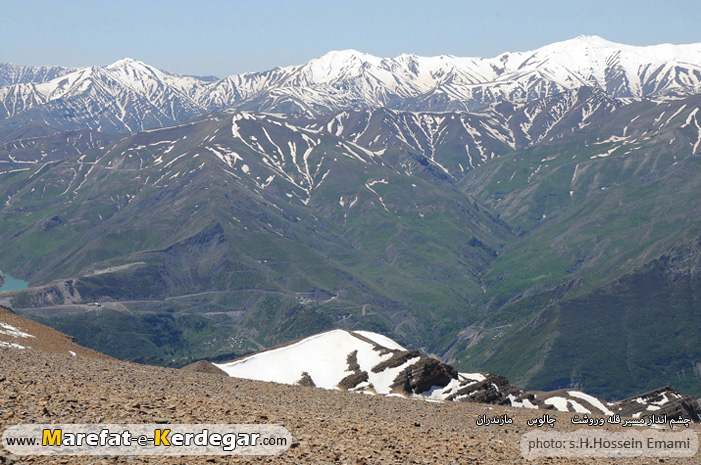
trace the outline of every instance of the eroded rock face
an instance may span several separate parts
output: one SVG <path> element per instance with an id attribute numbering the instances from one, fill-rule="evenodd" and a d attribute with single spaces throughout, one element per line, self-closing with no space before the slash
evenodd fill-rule
<path id="1" fill-rule="evenodd" d="M 679 417 L 688 418 L 696 422 L 701 422 L 701 406 L 697 400 L 690 396 L 685 396 L 672 389 L 669 385 L 641 395 L 629 398 L 615 403 L 616 412 L 627 417 L 653 415 L 666 415 L 671 418 L 675 418 Z"/>
<path id="2" fill-rule="evenodd" d="M 506 377 L 489 373 L 482 373 L 484 380 L 469 383 L 465 382 L 462 386 L 449 396 L 447 400 L 456 400 L 495 404 L 502 405 L 511 405 L 511 398 L 520 399 L 525 393 L 523 390 L 511 384 Z"/>
<path id="3" fill-rule="evenodd" d="M 424 357 L 417 351 L 393 351 L 392 357 L 372 368 L 372 373 L 378 373 L 401 366 L 416 358 L 415 362 L 404 368 L 396 377 L 391 386 L 392 392 L 397 392 L 408 396 L 417 395 L 449 401 L 473 402 L 536 409 L 554 410 L 602 415 L 619 414 L 624 417 L 643 417 L 651 415 L 666 415 L 670 418 L 688 418 L 695 422 L 701 422 L 701 406 L 698 401 L 690 396 L 684 396 L 668 386 L 625 400 L 614 402 L 605 402 L 580 391 L 564 389 L 550 392 L 526 391 L 519 387 L 511 384 L 506 377 L 491 373 L 458 373 L 455 368 L 436 359 Z M 350 390 L 367 388 L 367 372 L 356 370 L 338 384 L 343 389 Z M 355 357 L 349 356 L 349 367 L 357 365 Z"/>
<path id="4" fill-rule="evenodd" d="M 457 370 L 451 366 L 433 358 L 423 357 L 418 350 L 398 350 L 388 349 L 377 344 L 373 343 L 373 349 L 381 354 L 390 356 L 374 366 L 369 371 L 374 374 L 390 374 L 399 368 L 404 367 L 394 378 L 389 387 L 392 392 L 408 395 L 417 395 L 429 390 L 433 387 L 446 385 L 458 377 Z M 348 354 L 347 361 L 349 375 L 345 377 L 338 383 L 338 387 L 345 390 L 374 390 L 375 386 L 371 383 L 368 371 L 364 371 L 358 363 L 358 350 Z"/>
<path id="5" fill-rule="evenodd" d="M 298 385 L 303 386 L 312 387 L 316 387 L 315 383 L 307 372 L 303 372 L 301 379 L 297 382 Z"/>
<path id="6" fill-rule="evenodd" d="M 392 384 L 393 390 L 402 391 L 408 394 L 419 394 L 429 390 L 434 386 L 446 385 L 458 377 L 458 373 L 456 369 L 450 365 L 441 362 L 435 359 L 424 357 L 414 364 L 406 368 L 397 376 Z"/>
<path id="7" fill-rule="evenodd" d="M 358 351 L 356 350 L 348 354 L 346 361 L 348 366 L 347 371 L 352 372 L 338 383 L 338 387 L 345 390 L 351 390 L 359 386 L 364 383 L 368 383 L 369 379 L 368 373 L 362 369 L 358 363 L 357 358 Z M 305 372 L 310 381 L 313 383 L 310 376 Z M 370 383 L 367 388 L 373 388 Z M 303 385 L 301 381 L 297 384 Z"/>
<path id="8" fill-rule="evenodd" d="M 389 368 L 395 368 L 400 366 L 404 364 L 413 358 L 420 358 L 422 357 L 420 352 L 416 350 L 411 351 L 392 351 L 393 355 L 388 359 L 380 363 L 371 369 L 373 373 L 379 373 Z"/>

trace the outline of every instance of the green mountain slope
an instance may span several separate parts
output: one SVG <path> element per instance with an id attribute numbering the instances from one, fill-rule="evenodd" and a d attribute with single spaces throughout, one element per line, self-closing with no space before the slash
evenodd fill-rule
<path id="1" fill-rule="evenodd" d="M 698 96 L 687 100 L 657 105 L 649 101 L 624 107 L 571 137 L 500 158 L 490 166 L 490 175 L 479 179 L 465 177 L 463 188 L 498 211 L 523 237 L 499 256 L 484 275 L 488 291 L 483 322 L 450 354 L 467 365 L 473 363 L 509 374 L 518 383 L 539 388 L 553 389 L 573 385 L 602 396 L 614 397 L 632 392 L 632 386 L 649 386 L 673 382 L 687 386 L 692 392 L 701 393 L 701 386 L 689 347 L 698 345 L 699 311 L 692 278 L 679 282 L 651 272 L 669 254 L 676 256 L 695 242 L 701 230 L 701 170 L 701 159 L 694 149 L 699 133 L 694 111 L 699 105 Z M 627 353 L 633 340 L 650 345 L 644 355 L 637 351 L 638 359 Z M 678 354 L 664 362 L 654 361 L 657 349 Z M 677 273 L 695 276 L 695 265 L 686 264 Z M 693 331 L 674 331 L 681 319 Z M 665 312 L 673 308 L 680 313 L 671 315 Z M 655 275 L 661 281 L 651 288 Z"/>
<path id="2" fill-rule="evenodd" d="M 0 268 L 31 282 L 36 288 L 5 295 L 16 309 L 76 336 L 76 341 L 120 357 L 183 365 L 195 358 L 239 355 L 334 327 L 374 330 L 437 355 L 465 370 L 499 372 L 528 389 L 550 390 L 573 386 L 606 398 L 623 397 L 668 383 L 697 396 L 701 394 L 697 347 L 701 346 L 698 294 L 698 240 L 701 229 L 701 154 L 700 95 L 672 101 L 621 102 L 586 87 L 525 104 L 500 104 L 476 113 L 412 113 L 381 109 L 338 113 L 308 120 L 227 110 L 169 128 L 143 132 L 51 160 L 0 173 Z"/>
<path id="3" fill-rule="evenodd" d="M 7 204 L 2 213 L 0 261 L 16 274 L 46 287 L 17 294 L 12 304 L 18 308 L 45 307 L 37 314 L 73 334 L 75 325 L 102 327 L 96 311 L 86 304 L 101 300 L 106 310 L 121 310 L 127 317 L 116 318 L 118 330 L 128 333 L 143 322 L 143 315 L 170 315 L 181 334 L 147 356 L 165 360 L 202 356 L 208 351 L 193 347 L 201 341 L 184 330 L 193 314 L 207 326 L 225 327 L 243 340 L 241 350 L 271 345 L 334 326 L 376 328 L 418 345 L 430 338 L 437 349 L 456 324 L 467 325 L 476 320 L 475 303 L 482 293 L 478 275 L 513 236 L 504 224 L 457 190 L 438 187 L 422 179 L 399 174 L 379 156 L 336 137 L 293 126 L 277 118 L 236 113 L 222 113 L 181 126 L 138 134 L 70 159 L 4 175 L 2 184 Z M 56 316 L 55 305 L 72 306 L 68 316 Z M 120 337 L 138 346 L 144 339 L 134 334 Z M 102 344 L 82 330 L 83 343 Z M 112 350 L 117 355 L 136 357 L 135 353 Z"/>

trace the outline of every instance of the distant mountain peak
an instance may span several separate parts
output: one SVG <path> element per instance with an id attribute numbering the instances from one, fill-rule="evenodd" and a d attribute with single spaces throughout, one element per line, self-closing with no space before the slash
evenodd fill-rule
<path id="1" fill-rule="evenodd" d="M 125 57 L 112 63 L 112 64 L 106 66 L 106 68 L 114 68 L 121 67 L 129 65 L 136 63 L 142 63 L 137 60 L 133 58 L 129 57 Z"/>
<path id="2" fill-rule="evenodd" d="M 382 59 L 369 54 L 350 49 L 347 50 L 331 51 L 320 57 L 312 60 L 301 66 L 302 70 L 308 73 L 309 77 L 314 80 L 322 82 L 332 80 L 343 76 L 356 75 L 361 74 L 366 64 L 370 64 L 374 66 L 379 65 Z"/>
<path id="3" fill-rule="evenodd" d="M 610 45 L 614 44 L 614 43 L 598 35 L 580 35 L 570 41 L 587 42 L 585 43 L 601 44 Z"/>
<path id="4" fill-rule="evenodd" d="M 372 55 L 352 49 L 344 49 L 342 50 L 332 50 L 322 55 L 319 59 L 323 60 L 342 59 L 348 59 L 359 58 L 372 57 Z"/>

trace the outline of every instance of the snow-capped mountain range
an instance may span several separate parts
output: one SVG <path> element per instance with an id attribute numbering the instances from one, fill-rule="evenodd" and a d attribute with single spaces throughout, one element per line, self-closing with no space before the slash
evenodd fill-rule
<path id="1" fill-rule="evenodd" d="M 57 66 L 23 66 L 11 64 L 0 64 L 0 87 L 3 87 L 18 84 L 32 82 L 45 82 L 77 70 L 74 68 L 68 68 Z"/>
<path id="2" fill-rule="evenodd" d="M 234 107 L 251 111 L 315 115 L 347 109 L 384 107 L 411 111 L 474 111 L 499 102 L 525 103 L 584 87 L 596 87 L 615 99 L 672 98 L 701 92 L 701 44 L 636 47 L 613 43 L 596 36 L 581 36 L 574 39 L 556 43 L 528 52 L 505 53 L 493 58 L 464 58 L 451 56 L 423 57 L 407 54 L 392 58 L 381 58 L 352 50 L 334 51 L 301 65 L 231 76 L 215 81 L 169 73 L 134 59 L 123 59 L 107 66 L 76 69 L 53 67 L 21 67 L 0 64 L 0 126 L 20 126 L 31 123 L 45 123 L 65 129 L 89 128 L 106 131 L 130 132 L 167 125 L 223 108 Z"/>

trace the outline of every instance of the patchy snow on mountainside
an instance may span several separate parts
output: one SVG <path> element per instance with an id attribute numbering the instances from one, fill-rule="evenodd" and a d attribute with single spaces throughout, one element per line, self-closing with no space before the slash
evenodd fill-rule
<path id="1" fill-rule="evenodd" d="M 317 335 L 289 345 L 267 351 L 233 362 L 217 365 L 231 376 L 264 381 L 272 381 L 289 384 L 294 384 L 301 380 L 305 371 L 310 375 L 316 386 L 328 389 L 337 388 L 338 383 L 347 375 L 347 357 L 357 349 L 359 362 L 371 367 L 382 361 L 382 356 L 374 350 L 372 344 L 361 340 L 346 331 L 336 330 Z"/>
<path id="2" fill-rule="evenodd" d="M 391 393 L 391 385 L 399 372 L 418 357 L 412 357 L 400 365 L 377 371 L 372 370 L 393 357 L 395 351 L 406 351 L 406 349 L 385 337 L 374 333 L 364 332 L 357 333 L 340 330 L 334 330 L 307 338 L 295 343 L 263 352 L 237 361 L 216 365 L 231 376 L 236 377 L 289 384 L 296 384 L 308 375 L 315 386 L 328 389 L 339 389 L 342 380 L 357 371 L 356 366 L 368 374 L 367 382 L 352 389 L 363 389 L 372 386 L 376 392 L 387 394 Z M 392 348 L 379 345 L 376 341 L 384 343 Z"/>
<path id="3" fill-rule="evenodd" d="M 233 377 L 288 384 L 297 384 L 330 389 L 341 389 L 367 393 L 419 398 L 429 401 L 471 401 L 534 409 L 555 409 L 560 411 L 604 415 L 641 415 L 653 410 L 656 414 L 665 406 L 673 413 L 681 413 L 692 418 L 698 418 L 698 413 L 688 399 L 667 387 L 626 401 L 605 403 L 588 394 L 573 390 L 562 390 L 550 392 L 527 392 L 510 384 L 505 377 L 488 373 L 459 373 L 451 366 L 409 350 L 383 335 L 366 331 L 349 331 L 337 329 L 308 337 L 292 343 L 260 352 L 231 362 L 213 365 Z"/>

